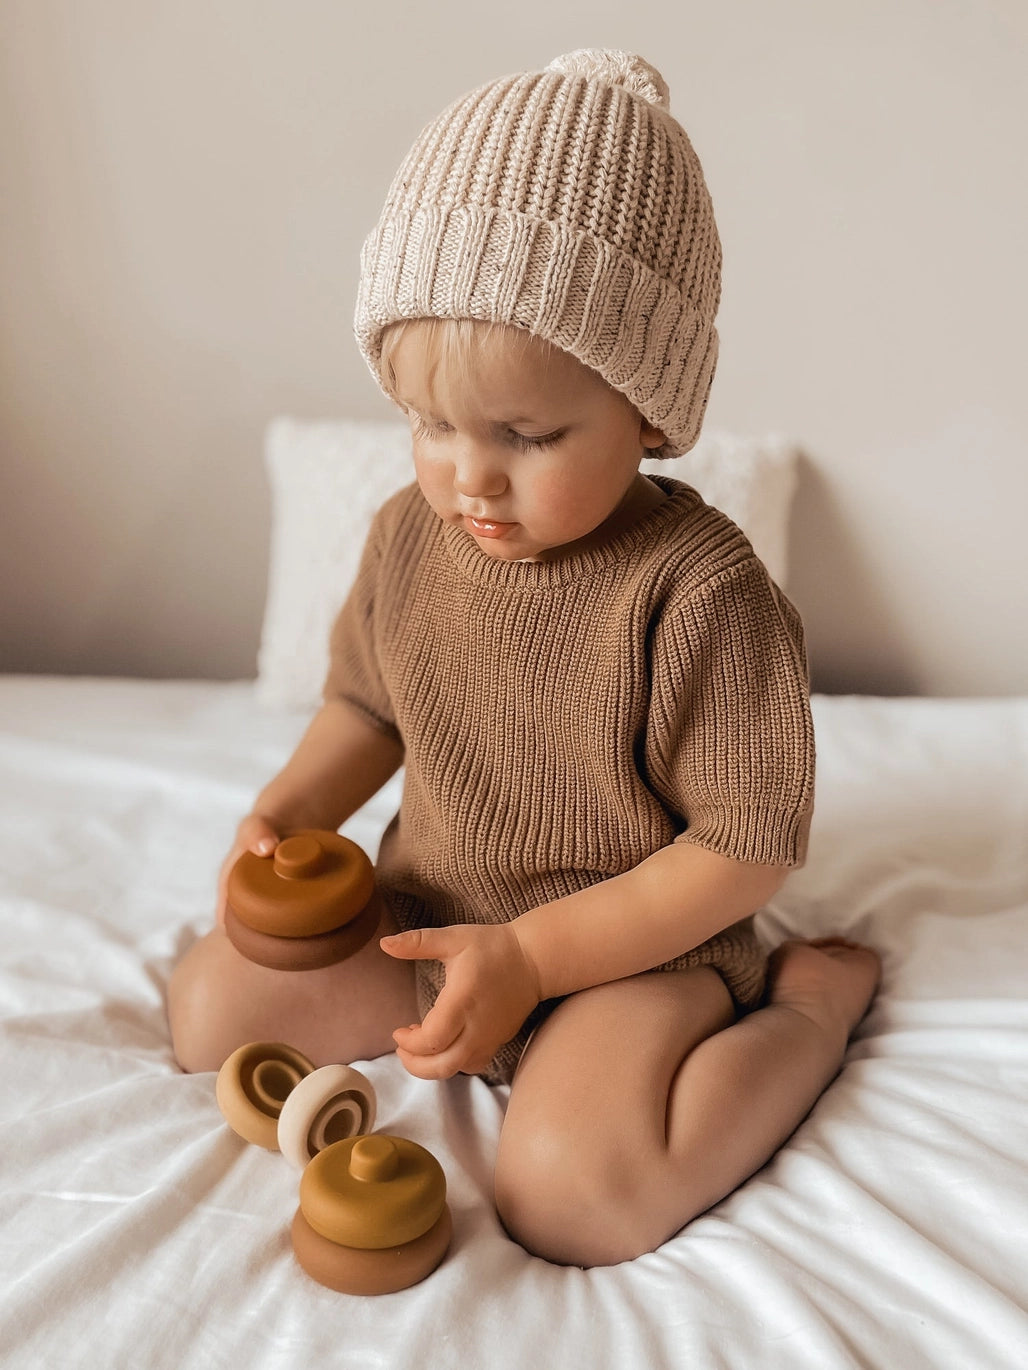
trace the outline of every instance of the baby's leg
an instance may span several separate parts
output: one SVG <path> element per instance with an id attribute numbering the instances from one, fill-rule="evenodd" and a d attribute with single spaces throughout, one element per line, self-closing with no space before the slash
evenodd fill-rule
<path id="1" fill-rule="evenodd" d="M 575 994 L 557 1009 L 534 1035 L 514 1082 L 497 1160 L 496 1197 L 501 1217 L 511 1234 L 527 1249 L 554 1262 L 587 1266 L 614 1264 L 652 1250 L 737 1187 L 768 1160 L 795 1129 L 840 1068 L 849 1035 L 865 1012 L 880 977 L 876 953 L 828 938 L 820 943 L 789 942 L 771 958 L 769 1004 L 737 1022 L 727 990 L 714 969 L 703 968 L 633 977 Z"/>
<path id="2" fill-rule="evenodd" d="M 393 1051 L 392 1030 L 418 1020 L 412 965 L 384 955 L 377 939 L 397 929 L 386 912 L 376 935 L 354 956 L 335 965 L 312 971 L 281 971 L 259 966 L 244 958 L 219 928 L 197 941 L 176 966 L 169 985 L 168 1008 L 174 1051 L 179 1064 L 187 1071 L 217 1070 L 236 1047 L 255 1040 L 285 1041 L 311 1058 L 315 1065 L 370 1059 Z"/>

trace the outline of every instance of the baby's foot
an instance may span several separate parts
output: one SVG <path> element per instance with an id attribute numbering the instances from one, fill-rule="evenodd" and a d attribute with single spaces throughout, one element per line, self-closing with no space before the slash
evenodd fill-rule
<path id="1" fill-rule="evenodd" d="M 881 976 L 881 959 L 873 949 L 840 937 L 827 937 L 806 941 L 789 939 L 775 950 L 769 960 L 767 999 L 770 1004 L 781 1004 L 803 1013 L 823 1027 L 842 1028 L 848 1038 L 865 1014 L 876 992 Z"/>

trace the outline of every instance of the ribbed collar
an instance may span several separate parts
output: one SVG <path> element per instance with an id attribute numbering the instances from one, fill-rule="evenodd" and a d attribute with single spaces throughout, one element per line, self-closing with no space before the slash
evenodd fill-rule
<path id="1" fill-rule="evenodd" d="M 641 516 L 635 523 L 613 535 L 607 542 L 578 552 L 541 561 L 506 561 L 490 557 L 481 551 L 471 535 L 458 525 L 442 525 L 442 537 L 447 554 L 462 576 L 479 584 L 503 591 L 554 589 L 567 586 L 580 580 L 620 569 L 636 549 L 648 543 L 665 527 L 680 520 L 683 514 L 697 506 L 701 499 L 693 488 L 675 479 L 646 472 L 648 476 L 668 497 Z"/>

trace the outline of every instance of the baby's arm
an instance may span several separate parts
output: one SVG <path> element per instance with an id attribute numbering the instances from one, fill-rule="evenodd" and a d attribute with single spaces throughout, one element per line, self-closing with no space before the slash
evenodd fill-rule
<path id="1" fill-rule="evenodd" d="M 232 849 L 223 864 L 219 881 L 217 919 L 224 920 L 225 894 L 228 872 L 244 851 L 269 856 L 280 838 L 300 828 L 321 828 L 335 831 L 379 789 L 403 763 L 403 746 L 394 736 L 378 728 L 342 698 L 332 698 L 322 705 L 308 727 L 287 764 L 260 793 L 251 812 L 240 823 Z"/>
<path id="2" fill-rule="evenodd" d="M 738 861 L 685 841 L 659 850 L 632 870 L 551 904 L 531 910 L 515 921 L 519 942 L 538 976 L 542 998 L 554 997 L 644 971 L 680 955 L 762 907 L 780 887 L 787 873 L 784 867 Z"/>
<path id="3" fill-rule="evenodd" d="M 406 933 L 383 940 L 383 948 L 396 957 L 439 959 L 446 966 L 446 984 L 423 1024 L 394 1033 L 401 1059 L 412 1073 L 431 1079 L 483 1069 L 499 1046 L 511 1037 L 538 1002 L 639 973 L 674 958 L 760 908 L 780 886 L 786 873 L 783 867 L 739 862 L 686 842 L 663 848 L 631 871 L 529 912 L 508 924 L 497 926 L 459 926 Z"/>

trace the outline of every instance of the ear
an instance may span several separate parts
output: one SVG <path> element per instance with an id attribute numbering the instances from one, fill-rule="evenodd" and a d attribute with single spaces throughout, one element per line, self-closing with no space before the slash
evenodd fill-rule
<path id="1" fill-rule="evenodd" d="M 666 435 L 642 417 L 640 427 L 640 439 L 643 447 L 652 450 L 660 448 L 666 441 Z"/>

